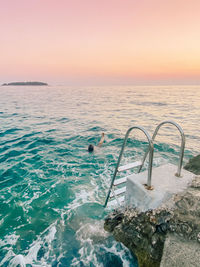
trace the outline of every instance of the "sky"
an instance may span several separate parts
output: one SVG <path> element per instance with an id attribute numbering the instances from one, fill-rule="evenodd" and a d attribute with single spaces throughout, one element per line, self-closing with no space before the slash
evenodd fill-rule
<path id="1" fill-rule="evenodd" d="M 200 0 L 0 0 L 0 82 L 23 81 L 43 81 L 51 84 L 70 85 L 94 85 L 153 84 L 200 84 Z"/>

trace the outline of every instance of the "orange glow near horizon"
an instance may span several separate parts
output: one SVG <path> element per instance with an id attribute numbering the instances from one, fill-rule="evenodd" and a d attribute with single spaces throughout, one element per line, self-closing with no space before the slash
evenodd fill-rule
<path id="1" fill-rule="evenodd" d="M 18 80 L 40 80 L 52 83 L 79 84 L 84 83 L 88 84 L 101 83 L 132 83 L 154 81 L 195 82 L 200 82 L 200 33 L 199 29 L 200 21 L 199 11 L 200 7 L 200 0 L 170 0 L 166 1 L 154 0 L 108 0 L 97 1 L 89 0 L 43 0 L 9 0 L 0 2 L 0 28 L 1 47 L 0 54 L 0 83 Z"/>

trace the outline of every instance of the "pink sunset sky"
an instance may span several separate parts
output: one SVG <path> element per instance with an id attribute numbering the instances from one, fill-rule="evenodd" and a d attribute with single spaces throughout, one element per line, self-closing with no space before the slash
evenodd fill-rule
<path id="1" fill-rule="evenodd" d="M 52 84 L 81 85 L 114 84 L 165 84 L 171 83 L 200 84 L 200 0 L 194 0 L 4 0 L 0 0 L 0 82 L 23 81 L 43 81 Z"/>

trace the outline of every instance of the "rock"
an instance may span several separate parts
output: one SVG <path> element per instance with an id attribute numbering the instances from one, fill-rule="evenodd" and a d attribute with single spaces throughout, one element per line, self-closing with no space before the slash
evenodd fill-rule
<path id="1" fill-rule="evenodd" d="M 159 208 L 153 210 L 149 210 L 145 212 L 138 211 L 137 209 L 125 208 L 122 210 L 117 210 L 108 216 L 105 221 L 104 228 L 113 234 L 116 240 L 121 242 L 130 249 L 132 253 L 136 255 L 138 259 L 139 266 L 159 266 L 162 258 L 164 245 L 166 238 L 169 234 L 177 236 L 183 239 L 185 243 L 192 242 L 200 248 L 200 180 L 200 176 L 196 176 L 191 185 L 183 192 L 175 195 L 167 202 Z M 200 267 L 200 257 L 195 259 Z"/>
<path id="2" fill-rule="evenodd" d="M 184 166 L 184 170 L 185 169 L 197 175 L 199 175 L 200 173 L 200 155 L 197 155 L 197 156 L 190 159 L 188 163 Z"/>
<path id="3" fill-rule="evenodd" d="M 119 210 L 118 212 L 117 210 L 113 212 L 110 216 L 105 219 L 105 221 L 104 228 L 107 230 L 105 231 L 112 232 L 117 225 L 120 224 L 124 216 L 124 214 L 119 212 Z"/>
<path id="4" fill-rule="evenodd" d="M 123 215 L 119 215 L 122 219 L 120 223 L 116 218 L 117 218 L 116 210 L 114 216 L 112 213 L 105 221 L 104 229 L 110 231 L 114 236 L 116 240 L 121 242 L 130 249 L 132 253 L 136 255 L 140 266 L 159 266 L 162 255 L 163 246 L 168 227 L 168 222 L 172 215 L 168 211 L 164 210 L 151 210 L 147 212 L 140 212 L 135 209 L 125 209 Z M 112 227 L 108 226 L 112 224 Z M 122 211 L 119 213 L 122 214 Z"/>

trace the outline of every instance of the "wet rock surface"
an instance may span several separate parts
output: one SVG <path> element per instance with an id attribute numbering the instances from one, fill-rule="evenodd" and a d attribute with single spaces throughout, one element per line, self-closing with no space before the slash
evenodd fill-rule
<path id="1" fill-rule="evenodd" d="M 199 175 L 200 173 L 200 155 L 198 155 L 190 159 L 188 163 L 184 166 L 184 170 L 185 169 L 197 175 Z"/>
<path id="2" fill-rule="evenodd" d="M 185 242 L 192 242 L 200 249 L 200 176 L 196 176 L 189 187 L 181 193 L 175 195 L 167 202 L 157 209 L 141 212 L 136 209 L 126 208 L 120 210 L 116 210 L 105 219 L 104 229 L 113 234 L 116 240 L 121 242 L 126 246 L 137 256 L 138 260 L 139 266 L 160 266 L 161 259 L 163 254 L 163 249 L 166 238 L 169 235 L 176 236 L 185 240 Z M 197 266 L 200 266 L 200 256 L 197 260 Z"/>

